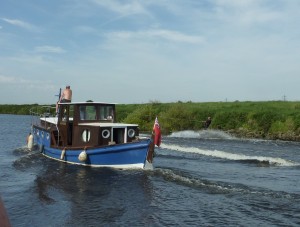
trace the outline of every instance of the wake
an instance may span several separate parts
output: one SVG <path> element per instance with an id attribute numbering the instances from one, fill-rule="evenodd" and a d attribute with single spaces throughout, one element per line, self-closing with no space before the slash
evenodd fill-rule
<path id="1" fill-rule="evenodd" d="M 155 175 L 162 177 L 167 181 L 193 188 L 199 189 L 206 192 L 210 194 L 231 194 L 233 193 L 237 195 L 239 194 L 246 195 L 252 195 L 257 198 L 264 196 L 270 197 L 272 200 L 277 199 L 288 199 L 292 200 L 295 199 L 299 199 L 299 194 L 290 193 L 279 191 L 274 191 L 266 189 L 256 187 L 252 187 L 245 185 L 225 182 L 215 181 L 204 179 L 192 177 L 185 174 L 179 171 L 168 169 L 156 168 L 154 172 Z"/>
<path id="2" fill-rule="evenodd" d="M 167 137 L 176 138 L 188 138 L 213 139 L 237 139 L 237 138 L 225 132 L 218 130 L 202 130 L 198 131 L 188 130 L 184 130 L 186 131 L 181 131 L 170 133 L 172 134 Z"/>
<path id="3" fill-rule="evenodd" d="M 255 163 L 255 162 L 259 163 L 263 165 L 287 166 L 300 166 L 300 163 L 294 162 L 290 160 L 286 160 L 281 158 L 277 158 L 260 156 L 252 156 L 240 154 L 236 154 L 217 150 L 206 150 L 195 147 L 186 147 L 175 145 L 173 145 L 161 144 L 160 148 L 171 150 L 188 153 L 193 153 L 206 156 L 223 159 L 236 161 L 247 162 L 251 163 L 251 162 Z"/>

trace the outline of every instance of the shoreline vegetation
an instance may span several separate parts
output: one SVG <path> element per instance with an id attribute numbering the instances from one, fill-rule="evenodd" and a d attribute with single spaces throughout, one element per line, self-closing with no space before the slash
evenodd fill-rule
<path id="1" fill-rule="evenodd" d="M 223 131 L 240 138 L 251 138 L 275 140 L 296 141 L 300 141 L 300 102 L 280 101 L 268 101 L 254 102 L 248 101 L 242 102 L 238 101 L 232 102 L 213 102 L 197 103 L 191 102 L 161 103 L 157 101 L 151 101 L 150 103 L 144 104 L 117 104 L 117 121 L 129 123 L 135 123 L 140 125 L 140 131 L 149 132 L 152 130 L 155 118 L 157 116 L 161 127 L 162 133 L 167 134 L 178 131 L 191 130 L 199 130 L 204 129 L 204 122 L 210 115 L 212 122 L 208 128 Z M 0 114 L 29 115 L 30 108 L 41 108 L 46 105 L 30 104 L 22 105 L 0 105 Z M 51 105 L 53 113 L 54 115 L 55 105 Z"/>

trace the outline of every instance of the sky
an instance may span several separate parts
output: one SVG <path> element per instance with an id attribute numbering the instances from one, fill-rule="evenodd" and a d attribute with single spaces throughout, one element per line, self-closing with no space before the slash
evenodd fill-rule
<path id="1" fill-rule="evenodd" d="M 56 102 L 59 89 L 69 85 L 73 91 L 73 101 L 84 101 L 89 100 L 124 104 L 158 102 L 165 103 L 182 101 L 187 102 L 261 101 L 277 100 L 300 101 L 300 1 L 296 0 L 83 0 L 25 0 L 1 0 L 0 5 L 0 104 L 50 104 Z"/>

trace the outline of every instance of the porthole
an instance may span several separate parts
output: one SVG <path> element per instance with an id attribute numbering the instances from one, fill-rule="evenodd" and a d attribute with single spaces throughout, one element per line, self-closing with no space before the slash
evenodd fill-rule
<path id="1" fill-rule="evenodd" d="M 110 131 L 107 129 L 106 129 L 102 131 L 102 137 L 105 139 L 109 138 L 110 134 Z"/>
<path id="2" fill-rule="evenodd" d="M 128 132 L 129 133 L 127 133 L 129 138 L 133 138 L 135 135 L 135 130 L 133 129 L 129 129 Z"/>
<path id="3" fill-rule="evenodd" d="M 46 133 L 46 137 L 48 141 L 49 139 L 49 133 Z"/>
<path id="4" fill-rule="evenodd" d="M 85 142 L 89 142 L 90 140 L 90 130 L 86 129 L 82 132 L 82 140 Z"/>

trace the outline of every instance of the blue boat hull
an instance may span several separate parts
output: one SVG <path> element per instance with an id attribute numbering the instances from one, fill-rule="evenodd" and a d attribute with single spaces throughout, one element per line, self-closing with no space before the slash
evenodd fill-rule
<path id="1" fill-rule="evenodd" d="M 97 167 L 108 167 L 126 169 L 139 168 L 143 169 L 147 168 L 153 168 L 151 163 L 147 162 L 147 156 L 150 151 L 150 147 L 153 142 L 151 138 L 147 139 L 142 139 L 138 141 L 129 143 L 121 144 L 109 145 L 100 147 L 90 148 L 60 148 L 55 148 L 50 146 L 50 139 L 47 131 L 39 130 L 40 131 L 34 130 L 34 140 L 40 151 L 43 155 L 49 158 L 64 162 L 81 165 Z M 86 154 L 86 158 L 84 161 L 80 161 L 79 155 L 83 152 L 87 153 Z"/>
<path id="2" fill-rule="evenodd" d="M 62 156 L 63 150 L 47 147 L 43 147 L 42 154 L 50 158 L 70 163 L 84 165 L 88 166 L 103 167 L 126 168 L 144 168 L 149 147 L 150 140 L 143 141 L 130 144 L 125 144 L 108 146 L 106 147 L 83 150 L 65 150 Z M 80 152 L 86 151 L 87 157 L 85 161 L 80 161 L 79 158 Z"/>

